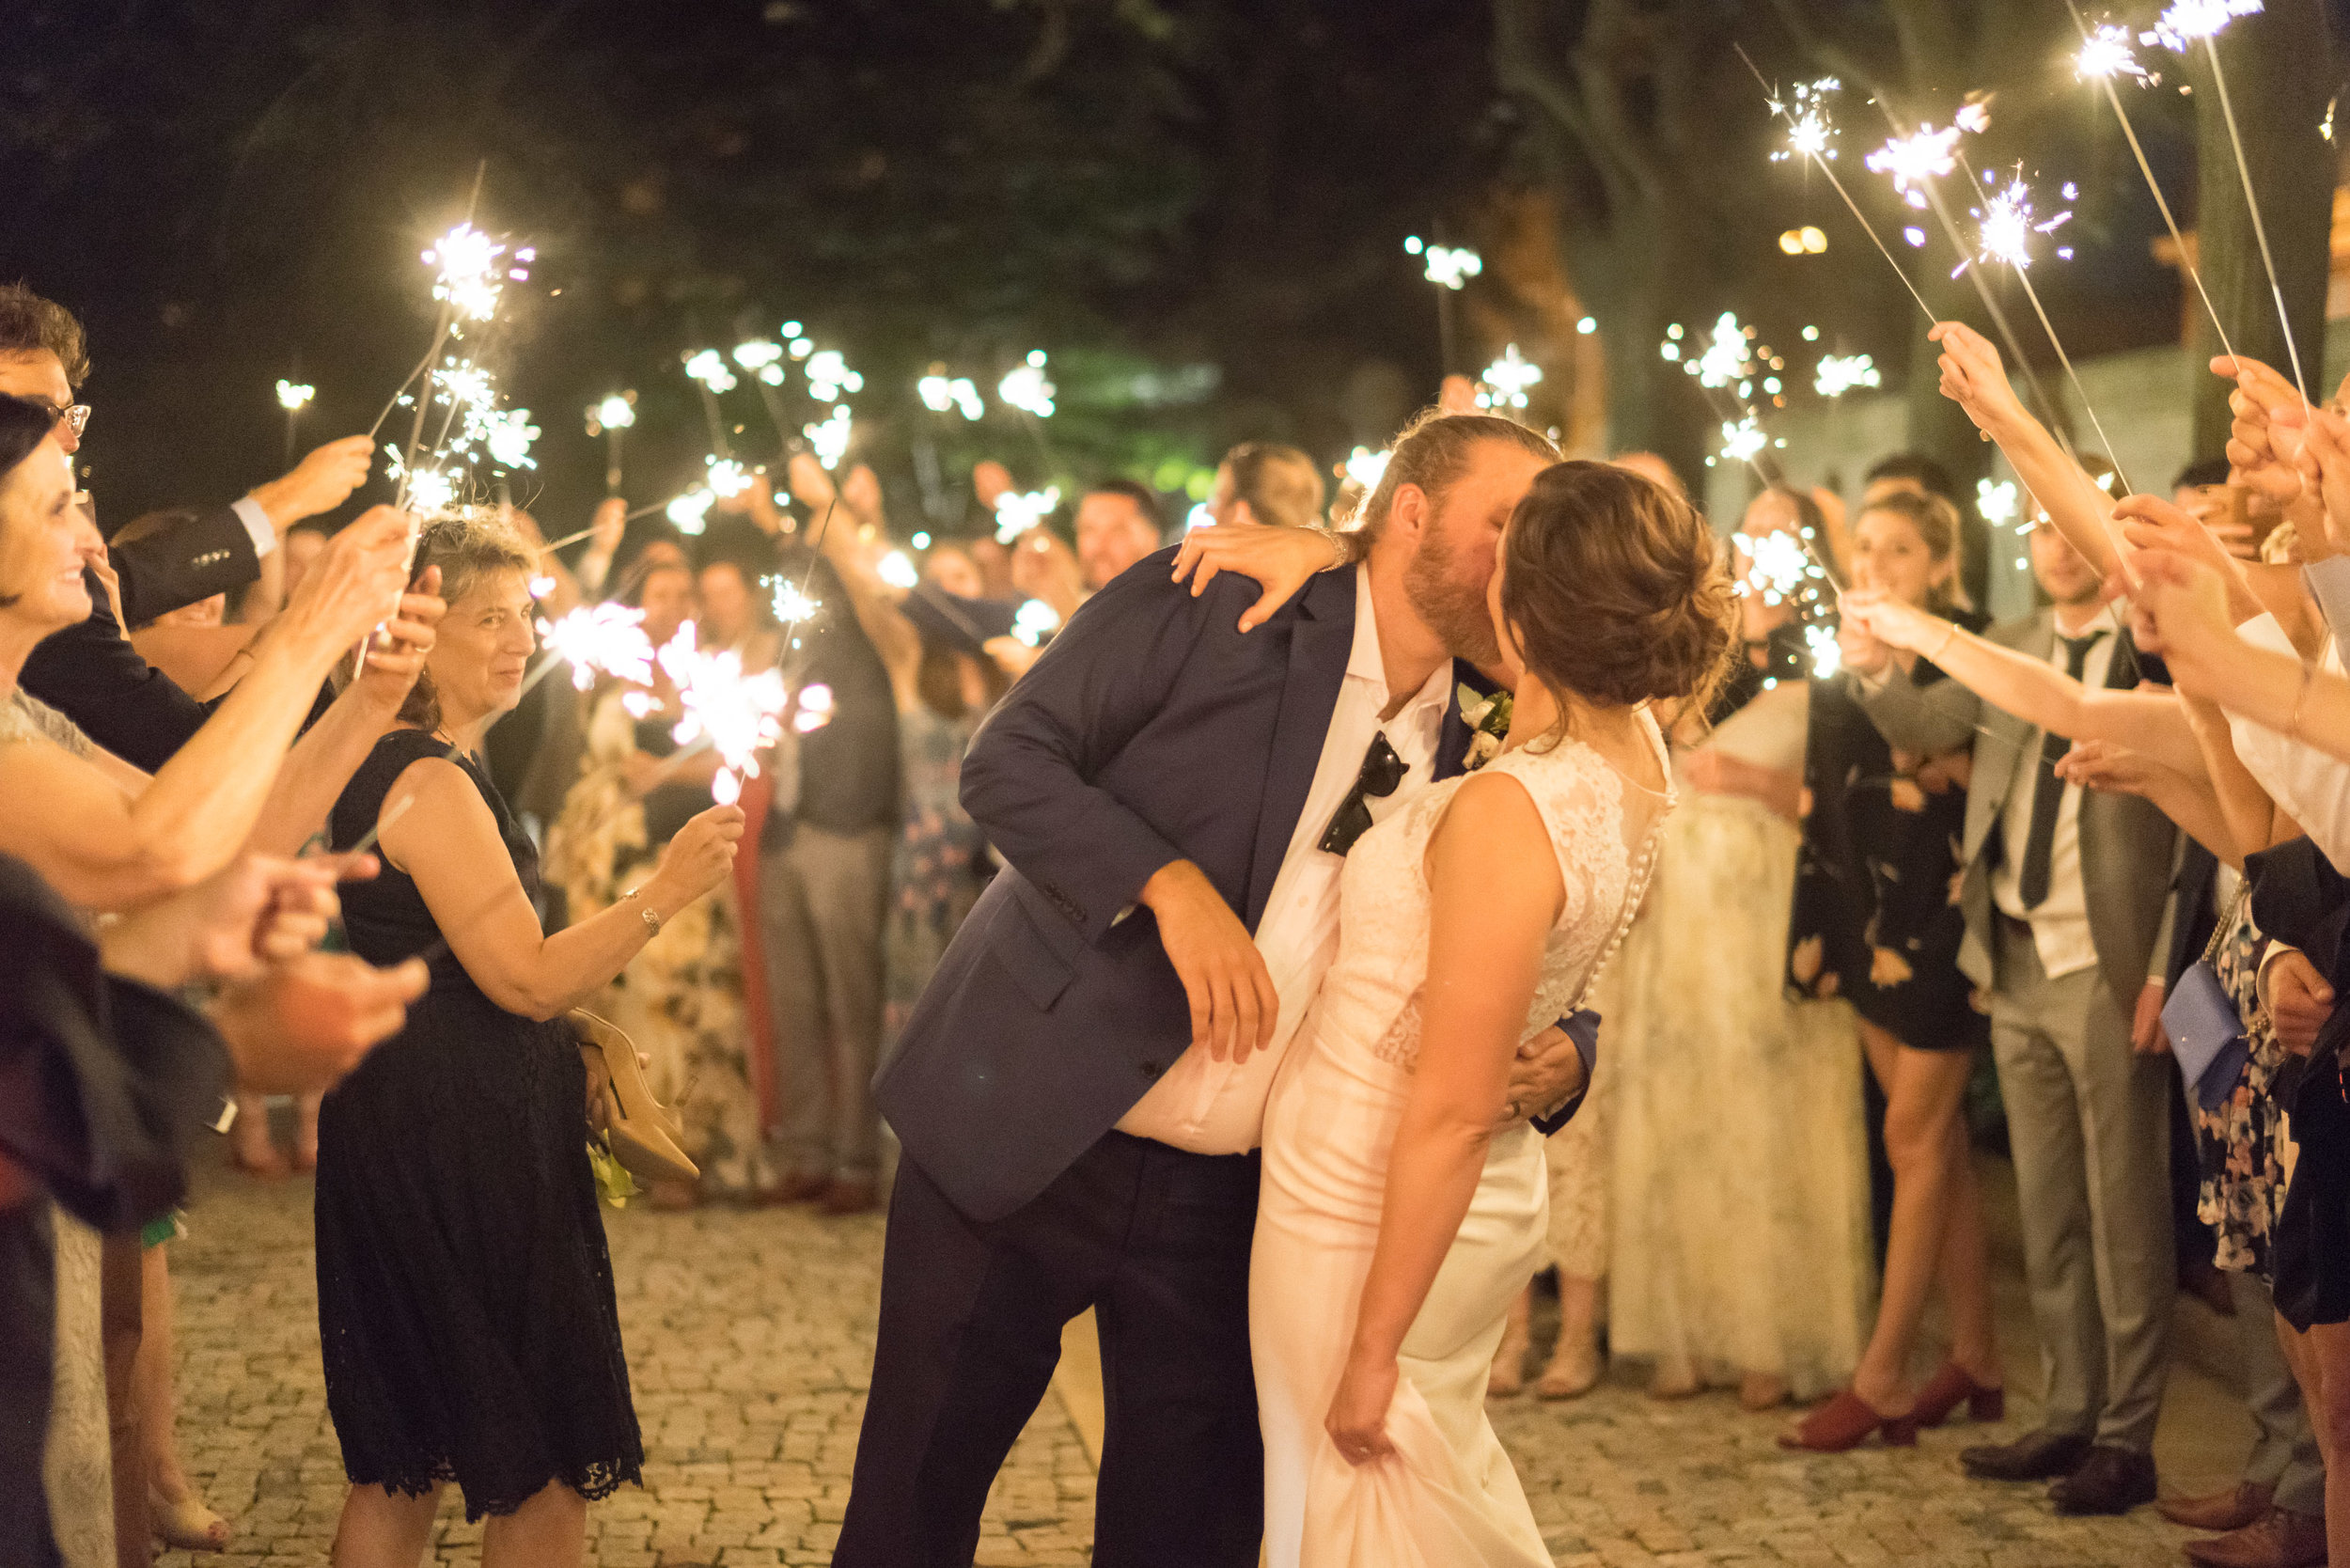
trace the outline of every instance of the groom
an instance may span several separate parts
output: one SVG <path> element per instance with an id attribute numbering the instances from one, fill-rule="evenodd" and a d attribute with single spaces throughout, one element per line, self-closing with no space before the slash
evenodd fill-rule
<path id="1" fill-rule="evenodd" d="M 1427 416 L 1403 435 L 1364 511 L 1365 564 L 1324 573 L 1257 632 L 1237 633 L 1249 586 L 1219 580 L 1200 598 L 1169 580 L 1170 552 L 1150 557 L 1091 599 L 985 725 L 963 765 L 963 801 L 1008 863 L 953 940 L 876 1086 L 881 1107 L 905 1146 L 888 1221 L 877 1355 L 836 1568 L 962 1568 L 972 1561 L 988 1486 L 1055 1372 L 1066 1321 L 1097 1309 L 1107 1420 L 1097 1490 L 1094 1561 L 1110 1567 L 1251 1568 L 1262 1529 L 1261 1452 L 1248 1341 L 1248 1279 L 1263 1107 L 1275 1071 L 1338 947 L 1338 877 L 1355 837 L 1434 779 L 1459 773 L 1472 736 L 1455 706 L 1456 656 L 1494 662 L 1486 594 L 1503 523 L 1556 450 L 1538 435 L 1499 417 Z M 1589 1074 L 1577 1044 L 1554 1029 L 1528 1045 L 1511 1082 L 1512 1114 L 1560 1110 Z"/>

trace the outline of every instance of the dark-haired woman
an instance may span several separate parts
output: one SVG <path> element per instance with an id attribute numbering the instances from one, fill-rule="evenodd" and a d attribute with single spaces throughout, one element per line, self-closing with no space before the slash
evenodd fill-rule
<path id="1" fill-rule="evenodd" d="M 658 870 L 623 901 L 549 937 L 536 916 L 537 856 L 476 756 L 486 726 L 515 705 L 532 649 L 531 554 L 515 537 L 483 524 L 445 521 L 427 530 L 417 549 L 418 571 L 438 575 L 448 608 L 417 687 L 334 809 L 330 839 L 346 847 L 377 831 L 383 873 L 343 900 L 352 949 L 378 964 L 426 956 L 432 987 L 405 1027 L 323 1103 L 315 1215 L 321 1325 L 329 1408 L 351 1482 L 333 1554 L 339 1568 L 412 1567 L 423 1556 L 444 1483 L 461 1487 L 468 1518 L 492 1515 L 483 1539 L 487 1564 L 579 1562 L 585 1544 L 586 1502 L 637 1478 L 643 1457 L 620 1342 L 611 1270 L 586 1146 L 601 1077 L 561 1020 L 630 962 L 654 934 L 727 878 L 744 822 L 734 807 L 706 808 L 675 834 Z"/>
<path id="2" fill-rule="evenodd" d="M 1896 660 L 1920 686 L 1946 677 L 1922 656 L 1890 651 L 1848 619 L 1841 632 L 1843 670 L 1813 682 L 1804 784 L 1810 799 L 1791 929 L 1790 980 L 1800 995 L 1848 999 L 1858 1013 L 1866 1058 L 1886 1098 L 1885 1144 L 1893 1173 L 1893 1207 L 1876 1322 L 1851 1384 L 1780 1439 L 1788 1447 L 1840 1452 L 1880 1432 L 1889 1444 L 1912 1443 L 1919 1426 L 1937 1426 L 1964 1403 L 1976 1419 L 1998 1420 L 2004 1404 L 1990 1293 L 1986 1244 L 1965 1115 L 1965 1090 L 1989 1024 L 1956 960 L 1965 923 L 1955 894 L 1965 824 L 1968 747 L 1929 758 L 1893 751 L 1856 699 L 1850 682 L 1879 676 Z M 1959 517 L 1943 499 L 1896 492 L 1863 509 L 1854 523 L 1853 585 L 1947 615 L 1978 631 L 1983 619 L 1953 604 Z M 1948 1357 L 1923 1387 L 1911 1388 L 1907 1370 L 1930 1288 L 1938 1278 L 1948 1303 L 1952 1341 Z"/>

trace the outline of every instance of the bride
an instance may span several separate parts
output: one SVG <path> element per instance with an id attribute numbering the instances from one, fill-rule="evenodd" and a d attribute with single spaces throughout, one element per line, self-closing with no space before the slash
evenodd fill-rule
<path id="1" fill-rule="evenodd" d="M 1540 1136 L 1523 1122 L 1505 1123 L 1506 1077 L 1521 1039 L 1574 1009 L 1636 912 L 1672 793 L 1666 751 L 1651 702 L 1701 700 L 1721 672 L 1732 632 L 1730 584 L 1710 531 L 1686 505 L 1641 477 L 1595 463 L 1564 463 L 1543 472 L 1508 521 L 1488 597 L 1515 704 L 1499 753 L 1480 772 L 1440 784 L 1361 838 L 1342 874 L 1340 953 L 1268 1102 L 1251 1281 L 1251 1337 L 1266 1455 L 1266 1559 L 1275 1567 L 1550 1563 L 1523 1489 L 1484 1413 L 1485 1377 L 1508 1311 L 1543 1257 L 1547 1184 Z M 1215 552 L 1225 569 L 1254 574 L 1249 551 Z"/>

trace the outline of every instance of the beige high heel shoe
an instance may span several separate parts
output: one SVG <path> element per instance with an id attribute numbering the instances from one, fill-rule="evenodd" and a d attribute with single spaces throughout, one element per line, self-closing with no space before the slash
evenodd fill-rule
<path id="1" fill-rule="evenodd" d="M 583 1009 L 572 1009 L 568 1020 L 583 1043 L 599 1050 L 606 1070 L 607 1144 L 615 1159 L 633 1175 L 648 1181 L 697 1182 L 698 1167 L 680 1148 L 677 1139 L 683 1134 L 682 1121 L 674 1110 L 660 1105 L 647 1085 L 634 1043 L 615 1025 Z"/>

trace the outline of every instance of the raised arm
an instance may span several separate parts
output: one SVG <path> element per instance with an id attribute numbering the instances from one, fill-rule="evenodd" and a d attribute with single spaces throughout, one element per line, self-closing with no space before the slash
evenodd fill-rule
<path id="1" fill-rule="evenodd" d="M 1400 1351 L 1469 1209 L 1506 1095 L 1510 1067 L 1543 970 L 1545 942 L 1564 904 L 1565 887 L 1543 820 L 1521 784 L 1498 773 L 1464 783 L 1429 844 L 1431 928 L 1420 1051 L 1390 1152 L 1378 1237 L 1358 1306 L 1355 1335 L 1326 1424 L 1342 1455 L 1357 1466 L 1388 1450 L 1384 1423 L 1398 1381 Z"/>
<path id="2" fill-rule="evenodd" d="M 43 804 L 40 812 L 0 813 L 0 849 L 27 860 L 68 899 L 86 909 L 115 910 L 191 885 L 227 865 L 249 839 L 274 787 L 278 767 L 328 672 L 399 595 L 404 576 L 408 519 L 385 507 L 352 526 L 321 557 L 247 677 L 135 799 L 128 796 L 89 763 L 55 746 L 24 745 L 0 748 L 0 795 Z"/>
<path id="3" fill-rule="evenodd" d="M 1977 635 L 1953 623 L 1879 595 L 1848 594 L 1845 611 L 1891 646 L 1920 654 L 1985 702 L 2052 733 L 2073 740 L 2101 740 L 2129 745 L 2166 768 L 2200 774 L 2201 753 L 2177 700 L 2170 693 L 2091 687 L 2038 659 Z"/>
<path id="4" fill-rule="evenodd" d="M 912 698 L 921 654 L 918 632 L 899 607 L 894 591 L 880 578 L 871 544 L 862 536 L 866 525 L 880 530 L 878 484 L 871 483 L 870 471 L 860 468 L 871 492 L 869 504 L 875 519 L 868 525 L 859 509 L 839 504 L 848 498 L 836 494 L 831 478 L 813 456 L 803 452 L 791 459 L 790 480 L 794 497 L 820 516 L 828 510 L 837 513 L 822 529 L 817 545 L 841 580 L 859 625 L 882 660 L 901 708 Z"/>
<path id="5" fill-rule="evenodd" d="M 1837 676 L 1888 744 L 1903 750 L 1932 755 L 1969 746 L 1981 721 L 1982 700 L 1965 684 L 1949 679 L 1919 687 L 1904 667 L 1895 646 L 1878 636 L 1862 618 L 1848 608 L 1838 630 L 1843 666 Z M 1872 596 L 1857 590 L 1845 594 L 1845 605 L 1872 604 Z"/>
<path id="6" fill-rule="evenodd" d="M 1263 593 L 1238 621 L 1243 634 L 1254 629 L 1299 593 L 1319 573 L 1354 565 L 1362 557 L 1359 535 L 1312 528 L 1229 522 L 1189 530 L 1181 544 L 1172 572 L 1174 582 L 1190 582 L 1195 598 L 1205 591 L 1219 573 L 1230 572 L 1255 580 Z"/>
<path id="7" fill-rule="evenodd" d="M 384 858 L 412 876 L 452 953 L 493 1003 L 509 1011 L 541 1021 L 560 1016 L 613 979 L 652 936 L 648 911 L 663 925 L 729 875 L 745 818 L 738 807 L 714 807 L 691 819 L 673 838 L 654 873 L 631 896 L 550 937 L 544 933 L 500 837 L 495 820 L 472 779 L 455 762 L 432 757 L 410 765 L 387 793 L 380 821 Z"/>
<path id="8" fill-rule="evenodd" d="M 2102 580 L 2112 580 L 2119 565 L 2110 497 L 2021 402 L 2013 390 L 1996 348 L 1973 329 L 1958 321 L 1942 321 L 1927 335 L 1940 345 L 1941 388 L 2002 451 L 2027 490 L 2037 499 L 2070 543 L 2087 559 Z"/>

